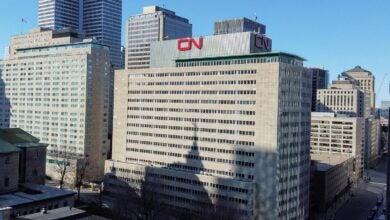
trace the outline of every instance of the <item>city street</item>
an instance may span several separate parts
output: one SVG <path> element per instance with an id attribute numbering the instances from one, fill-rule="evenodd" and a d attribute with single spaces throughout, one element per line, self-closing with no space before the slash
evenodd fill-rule
<path id="1" fill-rule="evenodd" d="M 349 198 L 347 202 L 338 209 L 336 213 L 336 219 L 339 220 L 366 220 L 370 213 L 372 208 L 376 206 L 377 200 L 378 198 L 385 197 L 386 187 L 386 159 L 381 159 L 381 162 L 376 169 L 368 170 L 367 173 L 370 176 L 371 180 L 367 182 L 361 181 L 358 187 L 351 191 L 355 195 Z M 374 220 L 382 214 L 383 206 L 384 202 L 378 209 L 377 215 L 373 218 Z"/>

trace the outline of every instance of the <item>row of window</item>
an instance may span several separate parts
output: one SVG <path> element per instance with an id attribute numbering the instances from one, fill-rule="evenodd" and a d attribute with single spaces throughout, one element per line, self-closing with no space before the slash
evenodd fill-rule
<path id="1" fill-rule="evenodd" d="M 173 121 L 189 122 L 196 123 L 200 123 L 223 124 L 244 125 L 248 125 L 255 126 L 255 121 L 232 120 L 224 119 L 207 119 L 197 118 L 177 117 L 158 116 L 138 115 L 132 115 L 130 114 L 126 117 L 129 119 L 135 119 L 152 120 Z"/>
<path id="2" fill-rule="evenodd" d="M 199 132 L 197 131 L 204 132 L 212 133 L 229 134 L 245 135 L 250 136 L 255 136 L 255 132 L 253 131 L 246 131 L 236 130 L 224 129 L 204 128 L 193 127 L 177 126 L 160 125 L 152 124 L 131 123 L 127 123 L 127 127 L 132 127 L 149 128 L 164 129 L 175 130 L 194 131 Z"/>
<path id="3" fill-rule="evenodd" d="M 183 72 L 163 73 L 155 73 L 135 74 L 129 74 L 128 77 L 131 78 L 144 78 L 173 77 L 178 77 L 199 76 L 214 76 L 235 75 L 239 75 L 256 74 L 257 72 L 256 70 L 252 70 L 248 69 L 246 70 L 237 70 L 219 71 L 215 71 L 195 72 Z"/>
<path id="4" fill-rule="evenodd" d="M 215 143 L 230 144 L 240 145 L 247 146 L 255 146 L 254 142 L 251 141 L 233 140 L 216 138 L 206 137 L 189 136 L 183 135 L 167 134 L 157 133 L 143 132 L 131 131 L 127 131 L 127 135 L 136 136 L 153 137 L 170 139 L 187 140 L 205 142 Z"/>
<path id="5" fill-rule="evenodd" d="M 234 155 L 234 154 L 242 156 L 252 157 L 256 156 L 254 152 L 239 150 L 224 149 L 213 147 L 202 147 L 191 145 L 180 144 L 174 143 L 160 142 L 143 140 L 130 139 L 127 143 L 137 144 L 151 146 L 156 146 L 172 148 L 180 149 L 184 149 L 198 151 L 217 152 L 217 153 L 230 154 Z"/>
<path id="6" fill-rule="evenodd" d="M 128 99 L 129 104 L 130 103 L 164 103 L 181 104 L 185 103 L 186 104 L 216 104 L 221 105 L 225 104 L 234 105 L 255 105 L 257 101 L 253 100 L 205 100 L 185 99 Z"/>
<path id="7" fill-rule="evenodd" d="M 235 110 L 229 110 L 209 109 L 194 109 L 174 108 L 162 108 L 154 107 L 156 108 L 150 107 L 128 107 L 128 110 L 133 111 L 145 111 L 164 112 L 172 112 L 179 113 L 177 112 L 184 113 L 191 113 L 210 114 L 219 114 L 217 115 L 223 114 L 227 114 L 246 115 L 255 115 L 255 111 Z"/>
<path id="8" fill-rule="evenodd" d="M 162 82 L 130 82 L 129 81 L 128 86 L 187 86 L 206 85 L 244 85 L 249 84 L 247 85 L 252 85 L 256 84 L 256 80 L 225 80 L 223 81 L 176 81 L 166 82 L 168 81 Z"/>
<path id="9" fill-rule="evenodd" d="M 167 94 L 176 95 L 253 95 L 257 94 L 255 89 L 252 90 L 130 90 L 129 89 L 128 94 L 146 94 L 150 95 L 152 94 L 156 94 L 169 95 Z"/>

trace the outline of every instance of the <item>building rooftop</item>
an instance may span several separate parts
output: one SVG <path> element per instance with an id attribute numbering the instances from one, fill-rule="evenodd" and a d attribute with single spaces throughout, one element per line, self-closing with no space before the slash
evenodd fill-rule
<path id="1" fill-rule="evenodd" d="M 311 154 L 311 161 L 313 161 L 316 167 L 316 170 L 319 171 L 326 171 L 333 167 L 346 161 L 350 159 L 351 157 L 346 155 L 326 154 Z"/>
<path id="2" fill-rule="evenodd" d="M 297 59 L 303 61 L 305 61 L 305 59 L 297 55 L 292 54 L 284 52 L 274 51 L 272 52 L 267 52 L 253 53 L 238 55 L 221 56 L 207 57 L 192 58 L 184 59 L 176 59 L 177 62 L 181 62 L 186 61 L 184 62 L 190 61 L 209 60 L 229 59 L 242 58 L 262 57 L 271 57 L 284 56 Z"/>
<path id="3" fill-rule="evenodd" d="M 348 73 L 349 72 L 371 72 L 369 71 L 364 69 L 360 66 L 358 66 L 360 65 L 356 66 L 353 68 L 347 71 L 344 71 Z"/>
<path id="4" fill-rule="evenodd" d="M 23 205 L 56 198 L 72 196 L 77 193 L 70 191 L 47 186 L 29 183 L 24 183 L 26 184 L 21 184 L 20 190 L 18 192 L 0 195 L 0 207 L 11 207 Z"/>
<path id="5" fill-rule="evenodd" d="M 32 143 L 38 143 L 39 141 L 39 139 L 31 135 L 23 130 L 19 128 L 9 128 L 5 129 L 0 129 L 0 139 L 12 144 Z"/>
<path id="6" fill-rule="evenodd" d="M 20 151 L 20 149 L 5 141 L 0 139 L 0 154 L 3 153 L 7 153 L 16 152 Z"/>
<path id="7" fill-rule="evenodd" d="M 61 208 L 50 210 L 45 212 L 41 212 L 27 215 L 19 217 L 16 219 L 35 220 L 49 220 L 68 219 L 80 219 L 84 217 L 87 217 L 89 214 L 83 210 L 75 208 L 69 207 L 61 207 Z"/>

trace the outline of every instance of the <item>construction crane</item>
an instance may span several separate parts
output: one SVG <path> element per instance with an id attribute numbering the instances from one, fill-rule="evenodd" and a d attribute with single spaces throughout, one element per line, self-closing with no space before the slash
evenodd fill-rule
<path id="1" fill-rule="evenodd" d="M 377 91 L 376 92 L 377 95 L 376 98 L 377 99 L 378 99 L 380 93 L 381 93 L 383 85 L 386 80 L 386 78 L 388 74 L 389 73 L 385 73 L 384 76 L 383 75 L 381 82 L 380 80 L 380 84 Z M 378 101 L 378 100 L 375 100 L 377 101 Z"/>

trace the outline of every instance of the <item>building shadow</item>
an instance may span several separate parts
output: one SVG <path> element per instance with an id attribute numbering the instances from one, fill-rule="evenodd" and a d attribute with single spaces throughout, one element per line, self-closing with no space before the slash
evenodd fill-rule
<path id="1" fill-rule="evenodd" d="M 6 68 L 6 66 L 2 67 L 0 65 L 0 104 L 1 102 L 0 109 L 0 128 L 8 128 L 10 127 L 11 109 L 11 105 L 10 101 L 7 96 L 5 88 L 6 83 L 4 81 L 3 73 L 2 69 L 5 68 Z"/>
<path id="2" fill-rule="evenodd" d="M 278 157 L 276 151 L 255 151 L 261 147 L 250 148 L 241 146 L 233 146 L 229 152 L 234 155 L 230 160 L 218 161 L 217 154 L 213 154 L 215 158 L 205 156 L 202 152 L 202 148 L 198 143 L 199 139 L 197 134 L 198 130 L 197 124 L 193 124 L 193 130 L 192 143 L 188 152 L 181 156 L 185 158 L 185 162 L 178 162 L 157 166 L 153 165 L 147 166 L 142 165 L 137 169 L 130 169 L 115 165 L 114 161 L 105 177 L 105 193 L 112 197 L 115 204 L 113 208 L 118 213 L 131 219 L 171 219 L 194 220 L 222 219 L 226 220 L 255 219 L 277 219 L 277 202 L 278 190 L 275 184 L 278 180 Z M 204 161 L 218 162 L 221 166 L 215 163 L 217 167 L 205 166 Z M 219 167 L 230 167 L 222 169 L 225 171 L 217 171 Z"/>

